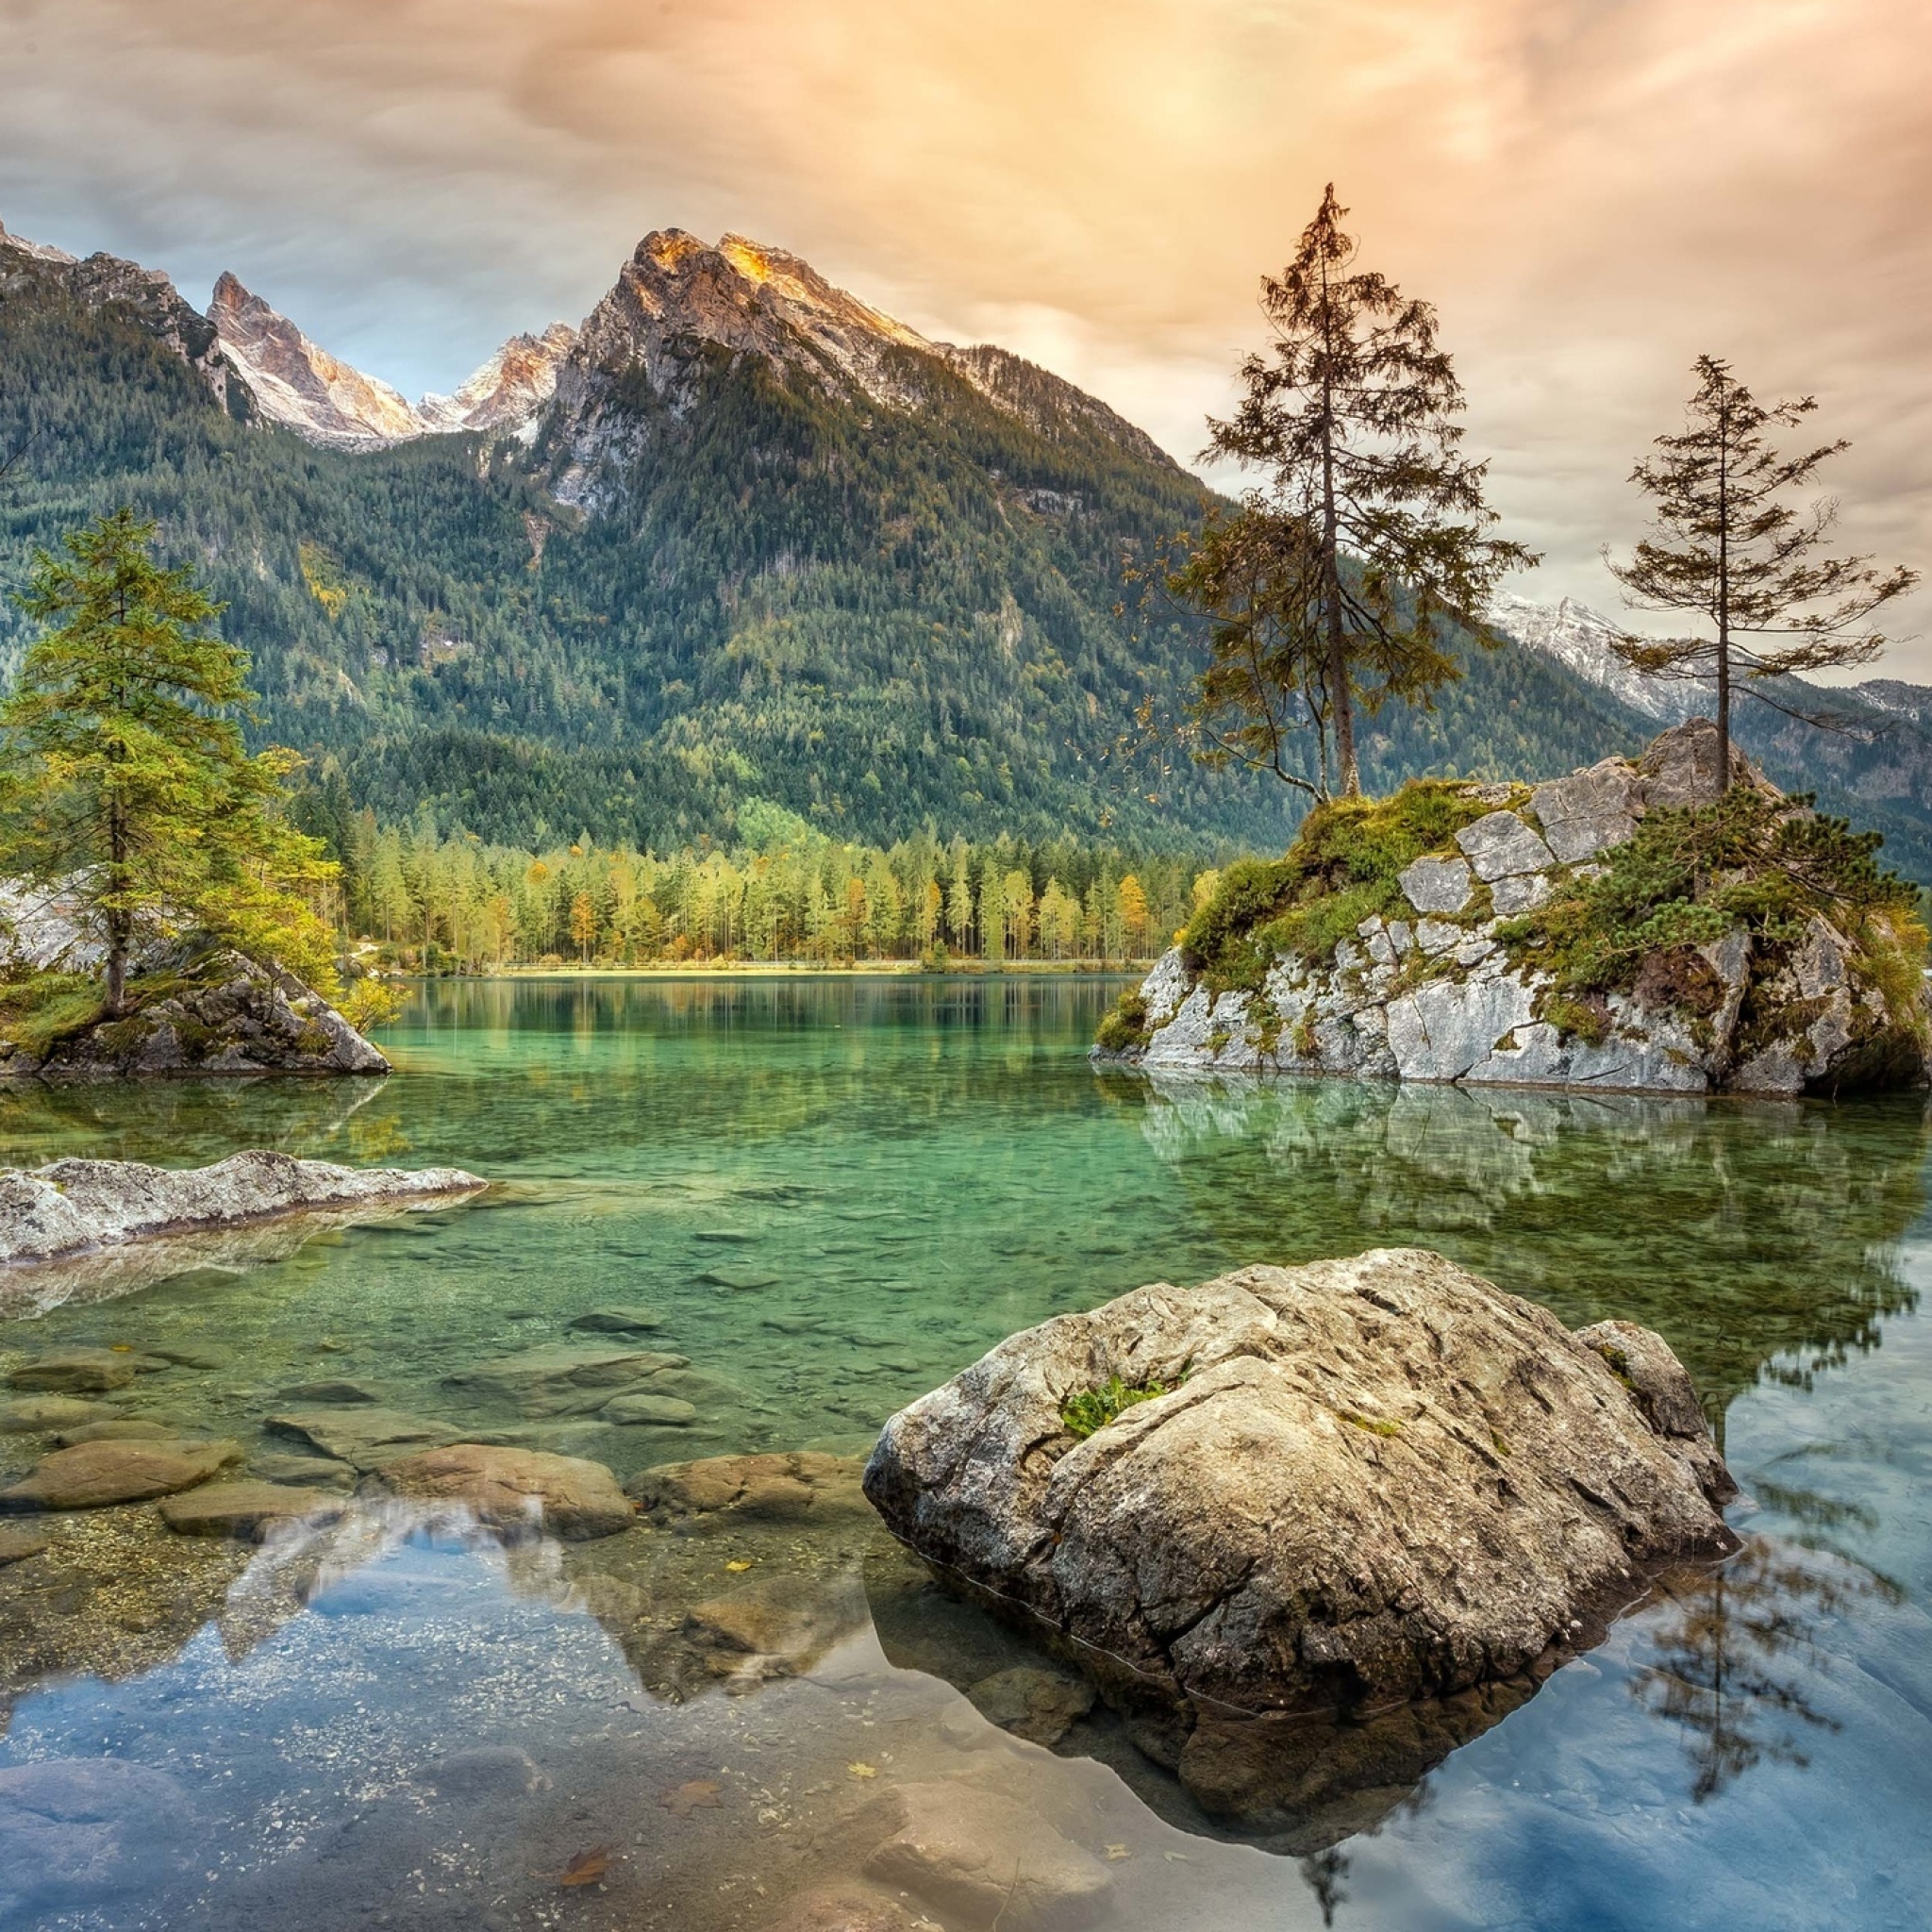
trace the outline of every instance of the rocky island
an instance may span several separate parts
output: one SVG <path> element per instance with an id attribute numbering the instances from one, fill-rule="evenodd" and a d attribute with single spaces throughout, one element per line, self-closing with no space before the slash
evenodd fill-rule
<path id="1" fill-rule="evenodd" d="M 1718 785 L 1716 727 L 1699 718 L 1660 736 L 1637 761 L 1616 758 L 1541 785 L 1416 780 L 1386 801 L 1342 800 L 1318 807 L 1283 859 L 1233 864 L 1173 946 L 1103 1024 L 1095 1056 L 1152 1069 L 1278 1072 L 1426 1081 L 1755 1094 L 1839 1093 L 1924 1083 L 1930 1038 L 1924 970 L 1926 945 L 1916 889 L 1875 864 L 1876 841 L 1783 795 L 1735 752 L 1729 790 Z"/>
<path id="2" fill-rule="evenodd" d="M 1293 1268 L 1253 1266 L 1191 1290 L 1158 1284 L 1018 1334 L 886 1424 L 863 1481 L 889 1527 L 958 1591 L 1027 1628 L 1084 1673 L 1149 1757 L 1171 1768 L 1208 1813 L 1252 1821 L 1301 1816 L 1337 1788 L 1407 1778 L 1524 1700 L 1562 1658 L 1594 1643 L 1663 1566 L 1729 1555 L 1739 1543 L 1719 1511 L 1736 1493 L 1686 1372 L 1660 1336 L 1624 1321 L 1572 1332 L 1547 1312 L 1424 1250 L 1386 1250 Z M 1393 1712 L 1399 1723 L 1369 1739 L 1366 1721 Z M 1387 1757 L 1387 1774 L 1362 1776 L 1364 1757 Z"/>

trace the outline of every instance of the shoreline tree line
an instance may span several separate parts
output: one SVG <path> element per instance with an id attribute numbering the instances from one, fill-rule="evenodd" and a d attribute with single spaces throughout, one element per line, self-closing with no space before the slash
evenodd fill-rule
<path id="1" fill-rule="evenodd" d="M 354 805 L 333 769 L 293 801 L 294 819 L 340 866 L 323 908 L 345 945 L 374 941 L 387 964 L 427 973 L 483 973 L 520 967 L 612 967 L 743 962 L 838 965 L 917 961 L 926 966 L 1119 963 L 1158 956 L 1220 877 L 1200 857 L 1141 852 L 1074 841 L 972 842 L 925 831 L 888 847 L 833 841 L 784 808 L 755 798 L 740 806 L 738 840 L 727 845 L 701 842 L 664 852 L 578 838 L 536 850 L 486 842 L 461 830 L 444 836 L 426 812 L 408 826 L 385 825 Z"/>

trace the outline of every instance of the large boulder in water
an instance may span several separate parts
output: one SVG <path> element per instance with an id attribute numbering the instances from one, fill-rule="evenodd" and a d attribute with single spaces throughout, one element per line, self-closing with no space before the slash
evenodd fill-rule
<path id="1" fill-rule="evenodd" d="M 1217 1810 L 1244 1808 L 1230 1784 L 1230 1720 L 1263 1720 L 1240 1759 L 1274 1720 L 1454 1699 L 1510 1680 L 1524 1687 L 1586 1643 L 1670 1560 L 1717 1557 L 1738 1547 L 1719 1510 L 1735 1492 L 1682 1369 L 1660 1338 L 1628 1324 L 1574 1335 L 1552 1315 L 1429 1252 L 1388 1250 L 1293 1268 L 1251 1267 L 1191 1290 L 1158 1284 L 1019 1334 L 888 1422 L 865 1472 L 865 1491 L 896 1535 L 977 1600 L 1025 1622 L 1086 1671 L 1141 1743 Z M 1167 1387 L 1081 1441 L 1062 1419 L 1069 1398 L 1117 1377 L 1129 1388 Z"/>

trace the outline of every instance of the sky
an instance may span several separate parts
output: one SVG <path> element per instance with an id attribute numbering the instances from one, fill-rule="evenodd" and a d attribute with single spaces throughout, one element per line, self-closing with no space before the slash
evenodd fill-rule
<path id="1" fill-rule="evenodd" d="M 1506 531 L 1545 555 L 1512 589 L 1620 608 L 1601 551 L 1628 549 L 1644 526 L 1629 471 L 1650 437 L 1677 425 L 1697 353 L 1724 355 L 1761 397 L 1815 392 L 1820 432 L 1856 444 L 1824 473 L 1855 547 L 1932 569 L 1932 8 L 1916 0 L 0 0 L 0 222 L 81 254 L 103 248 L 167 270 L 198 305 L 226 268 L 336 353 L 407 391 L 449 391 L 509 332 L 583 317 L 648 229 L 733 230 L 800 253 L 831 278 L 939 340 L 999 341 L 1092 390 L 1191 461 L 1245 352 L 1264 341 L 1256 287 L 1284 258 L 1332 178 L 1372 263 L 1435 305 L 1468 396 L 1468 448 L 1486 458 Z M 1890 618 L 1890 674 L 1932 681 L 1932 590 Z"/>

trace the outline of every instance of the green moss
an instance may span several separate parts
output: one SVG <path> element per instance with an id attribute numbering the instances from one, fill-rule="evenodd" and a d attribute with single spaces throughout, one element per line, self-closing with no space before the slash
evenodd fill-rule
<path id="1" fill-rule="evenodd" d="M 1104 1051 L 1117 1053 L 1136 1050 L 1145 1045 L 1149 1037 L 1147 1006 L 1138 989 L 1130 989 L 1122 994 L 1113 1008 L 1103 1019 L 1097 1031 L 1097 1043 Z"/>
<path id="2" fill-rule="evenodd" d="M 61 1041 L 84 1030 L 99 1020 L 106 1002 L 100 981 L 78 974 L 43 974 L 0 985 L 0 1038 L 38 1058 L 43 1057 Z"/>
<path id="3" fill-rule="evenodd" d="M 1402 1435 L 1402 1425 L 1398 1422 L 1385 1418 L 1371 1417 L 1353 1411 L 1341 1411 L 1342 1419 L 1357 1427 L 1383 1438 L 1393 1438 Z"/>
<path id="4" fill-rule="evenodd" d="M 1170 1392 L 1187 1381 L 1192 1358 L 1183 1366 L 1172 1385 L 1154 1380 L 1139 1385 L 1126 1385 L 1117 1373 L 1104 1383 L 1071 1394 L 1061 1404 L 1060 1416 L 1063 1425 L 1074 1436 L 1084 1440 L 1113 1422 L 1129 1407 Z"/>
<path id="5" fill-rule="evenodd" d="M 1244 860 L 1224 868 L 1215 895 L 1192 917 L 1179 940 L 1188 966 L 1201 974 L 1212 991 L 1258 991 L 1277 954 L 1295 952 L 1315 964 L 1332 959 L 1337 944 L 1371 917 L 1401 912 L 1405 906 L 1398 876 L 1415 858 L 1451 847 L 1456 833 L 1497 808 L 1472 795 L 1473 788 L 1463 781 L 1416 780 L 1384 800 L 1333 800 L 1310 812 L 1291 850 L 1279 860 Z"/>

